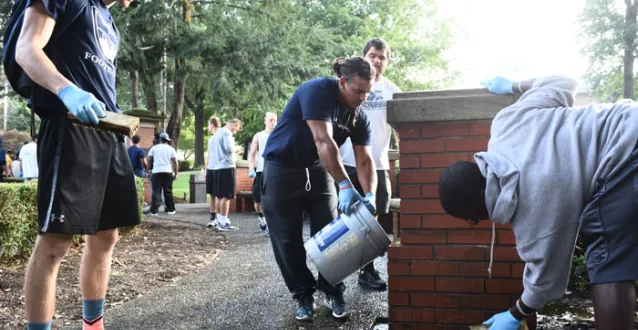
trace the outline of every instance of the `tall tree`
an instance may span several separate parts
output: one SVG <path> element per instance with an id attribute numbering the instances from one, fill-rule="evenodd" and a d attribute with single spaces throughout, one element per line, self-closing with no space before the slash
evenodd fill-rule
<path id="1" fill-rule="evenodd" d="M 605 0 L 588 0 L 580 19 L 583 27 L 583 35 L 586 42 L 582 51 L 589 57 L 590 63 L 586 76 L 588 84 L 596 96 L 607 101 L 614 101 L 620 97 L 633 99 L 635 92 L 635 84 L 634 63 L 638 52 L 636 43 L 637 27 L 636 19 L 638 11 L 638 0 L 624 0 L 624 7 L 619 9 L 617 2 Z"/>

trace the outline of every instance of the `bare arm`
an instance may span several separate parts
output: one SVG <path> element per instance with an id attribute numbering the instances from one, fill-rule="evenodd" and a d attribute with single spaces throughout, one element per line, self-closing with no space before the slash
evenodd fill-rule
<path id="1" fill-rule="evenodd" d="M 153 167 L 153 162 L 154 164 L 153 158 L 154 157 L 150 156 L 148 158 L 148 166 L 149 172 Z"/>
<path id="2" fill-rule="evenodd" d="M 171 158 L 172 168 L 173 166 L 174 177 L 177 178 L 178 174 L 178 166 L 177 159 L 175 158 Z"/>
<path id="3" fill-rule="evenodd" d="M 377 181 L 376 168 L 372 156 L 371 147 L 367 146 L 353 145 L 355 155 L 358 179 L 365 195 L 369 192 L 376 194 L 377 188 Z"/>
<path id="4" fill-rule="evenodd" d="M 60 90 L 72 83 L 61 74 L 44 52 L 43 49 L 50 40 L 56 22 L 48 14 L 42 2 L 36 0 L 33 5 L 26 10 L 22 29 L 16 47 L 16 61 L 23 69 L 28 76 L 37 84 L 57 95 Z"/>
<path id="5" fill-rule="evenodd" d="M 145 157 L 142 157 L 141 160 L 143 166 L 146 172 L 148 172 L 149 168 L 148 164 Z"/>
<path id="6" fill-rule="evenodd" d="M 332 128 L 331 123 L 317 120 L 308 120 L 306 121 L 312 132 L 317 151 L 320 158 L 324 165 L 337 183 L 342 181 L 348 177 L 339 154 L 339 149 L 332 137 Z"/>
<path id="7" fill-rule="evenodd" d="M 400 142 L 399 132 L 395 129 L 393 127 L 394 136 L 396 141 L 397 147 L 399 146 Z"/>
<path id="8" fill-rule="evenodd" d="M 533 85 L 535 81 L 535 79 L 532 79 L 524 81 L 518 82 L 513 83 L 512 90 L 516 93 L 522 94 L 532 88 Z"/>
<path id="9" fill-rule="evenodd" d="M 257 165 L 257 161 L 256 159 L 258 148 L 258 138 L 257 133 L 253 138 L 250 148 L 249 157 L 248 156 L 249 164 L 249 169 L 256 169 Z"/>

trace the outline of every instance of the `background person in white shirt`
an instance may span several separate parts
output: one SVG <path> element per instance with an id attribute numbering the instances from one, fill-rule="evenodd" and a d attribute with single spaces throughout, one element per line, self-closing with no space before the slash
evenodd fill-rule
<path id="1" fill-rule="evenodd" d="M 270 112 L 266 112 L 264 120 L 265 128 L 266 129 L 254 135 L 250 148 L 249 161 L 249 177 L 254 179 L 252 189 L 252 195 L 255 209 L 258 213 L 259 225 L 261 230 L 266 232 L 266 235 L 269 236 L 269 234 L 266 221 L 262 211 L 261 202 L 261 186 L 264 163 L 263 153 L 266 147 L 267 140 L 277 123 L 277 114 Z"/>
<path id="2" fill-rule="evenodd" d="M 371 138 L 372 155 L 376 166 L 378 182 L 375 196 L 376 200 L 377 214 L 388 214 L 391 195 L 391 186 L 389 173 L 390 169 L 388 155 L 390 140 L 393 129 L 387 122 L 386 102 L 391 99 L 394 93 L 400 92 L 399 88 L 383 76 L 390 59 L 391 51 L 389 44 L 384 40 L 379 38 L 375 38 L 368 41 L 364 47 L 363 52 L 364 58 L 374 65 L 376 74 L 371 91 L 366 100 L 361 104 L 360 108 L 368 117 L 372 131 Z M 349 138 L 340 148 L 341 157 L 348 175 L 356 189 L 362 194 L 363 190 L 358 180 L 355 156 L 351 141 Z M 362 268 L 359 278 L 359 285 L 380 290 L 385 290 L 387 286 L 386 282 L 381 279 L 378 273 L 374 268 L 375 263 L 371 262 Z M 398 135 L 395 130 L 395 137 L 398 143 Z"/>
<path id="3" fill-rule="evenodd" d="M 151 148 L 148 155 L 149 159 L 149 167 L 153 168 L 151 177 L 152 185 L 152 203 L 150 213 L 157 216 L 159 207 L 162 203 L 161 198 L 162 191 L 164 193 L 165 205 L 165 211 L 171 214 L 175 214 L 175 207 L 172 190 L 173 181 L 178 177 L 178 167 L 175 149 L 168 144 L 171 141 L 167 133 L 160 133 L 160 143 Z"/>
<path id="4" fill-rule="evenodd" d="M 39 175 L 38 163 L 37 152 L 37 143 L 38 139 L 37 135 L 34 135 L 31 142 L 23 146 L 20 151 L 20 171 L 22 174 L 22 178 L 26 181 L 37 179 Z"/>
<path id="5" fill-rule="evenodd" d="M 231 200 L 235 199 L 236 181 L 235 171 L 236 167 L 236 153 L 242 150 L 242 147 L 236 147 L 233 135 L 242 129 L 242 122 L 238 119 L 230 119 L 226 125 L 218 130 L 213 137 L 211 142 L 213 154 L 211 161 L 214 160 L 216 173 L 213 194 L 216 198 L 216 208 L 218 212 L 218 222 L 217 229 L 223 231 L 236 230 L 237 228 L 232 225 L 228 218 L 229 209 Z"/>
<path id="6" fill-rule="evenodd" d="M 215 147 L 213 143 L 214 139 L 213 140 L 214 135 L 221 125 L 220 119 L 217 117 L 210 117 L 208 124 L 208 130 L 210 134 L 212 134 L 208 141 L 208 157 L 205 158 L 205 166 L 204 175 L 206 182 L 206 193 L 210 195 L 210 220 L 206 227 L 212 228 L 217 226 L 216 213 L 217 212 L 216 205 L 216 197 L 214 192 L 216 172 L 215 168 L 216 164 L 214 157 L 215 153 L 214 151 Z"/>

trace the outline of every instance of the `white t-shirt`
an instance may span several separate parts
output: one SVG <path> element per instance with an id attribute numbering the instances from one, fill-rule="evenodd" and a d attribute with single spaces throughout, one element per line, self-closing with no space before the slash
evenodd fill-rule
<path id="1" fill-rule="evenodd" d="M 258 137 L 258 141 L 257 168 L 256 172 L 263 172 L 264 162 L 263 153 L 266 147 L 267 140 L 270 134 L 265 131 L 264 131 L 257 133 Z"/>
<path id="2" fill-rule="evenodd" d="M 210 170 L 215 170 L 216 168 L 216 153 L 214 148 L 216 147 L 215 143 L 214 142 L 214 135 L 208 139 L 208 160 L 207 169 Z"/>
<path id="3" fill-rule="evenodd" d="M 167 144 L 161 143 L 156 145 L 151 148 L 148 154 L 149 157 L 153 157 L 153 166 L 152 173 L 173 173 L 171 159 L 177 157 L 175 149 Z"/>
<path id="4" fill-rule="evenodd" d="M 23 172 L 23 178 L 38 178 L 39 172 L 38 168 L 37 149 L 37 143 L 31 142 L 21 148 L 20 153 L 20 157 L 22 164 Z"/>
<path id="5" fill-rule="evenodd" d="M 392 99 L 394 93 L 400 92 L 400 89 L 390 81 L 383 77 L 372 85 L 372 89 L 367 98 L 361 105 L 360 110 L 364 111 L 369 120 L 372 132 L 371 137 L 371 142 L 372 154 L 377 170 L 389 170 L 389 161 L 388 154 L 392 128 L 387 122 L 387 118 L 386 101 Z M 356 167 L 356 162 L 351 140 L 348 138 L 340 149 L 341 157 L 344 165 Z"/>

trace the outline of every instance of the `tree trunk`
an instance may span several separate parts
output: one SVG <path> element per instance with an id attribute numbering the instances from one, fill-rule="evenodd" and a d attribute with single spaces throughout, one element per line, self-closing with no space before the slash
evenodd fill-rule
<path id="1" fill-rule="evenodd" d="M 634 59 L 635 61 L 634 52 L 636 47 L 635 42 L 637 30 L 636 24 L 638 11 L 636 0 L 625 0 L 627 6 L 625 18 L 625 29 L 623 38 L 625 45 L 623 63 L 623 97 L 627 99 L 633 99 L 634 93 Z"/>
<path id="2" fill-rule="evenodd" d="M 138 88 L 139 84 L 139 76 L 137 70 L 131 70 L 130 73 L 130 85 L 131 101 L 131 105 L 132 109 L 139 108 L 139 92 Z"/>
<path id="3" fill-rule="evenodd" d="M 146 106 L 148 110 L 154 113 L 158 113 L 158 106 L 156 92 L 156 86 L 152 76 L 146 72 L 142 72 L 142 83 L 145 97 L 146 101 Z"/>
<path id="4" fill-rule="evenodd" d="M 198 99 L 197 102 L 198 102 L 196 110 L 194 110 L 195 136 L 195 154 L 194 167 L 196 168 L 203 167 L 204 163 L 204 131 L 205 127 L 204 118 L 204 104 L 203 99 Z"/>
<path id="5" fill-rule="evenodd" d="M 183 110 L 185 93 L 186 74 L 180 59 L 176 57 L 175 62 L 175 76 L 172 111 L 166 130 L 172 140 L 173 147 L 177 148 L 181 131 L 181 127 Z"/>

